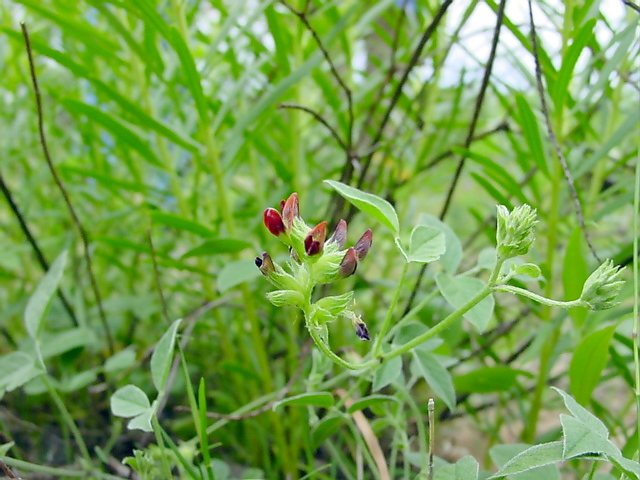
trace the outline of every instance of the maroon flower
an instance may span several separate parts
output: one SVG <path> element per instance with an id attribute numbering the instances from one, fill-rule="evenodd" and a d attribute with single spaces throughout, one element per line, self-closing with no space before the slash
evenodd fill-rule
<path id="1" fill-rule="evenodd" d="M 339 250 L 345 247 L 347 236 L 347 224 L 345 220 L 341 219 L 338 223 L 334 232 L 330 238 L 329 238 L 328 242 L 334 242 L 338 244 Z"/>
<path id="2" fill-rule="evenodd" d="M 356 270 L 358 262 L 358 259 L 356 251 L 354 247 L 349 247 L 346 252 L 340 264 L 338 273 L 340 277 L 346 278 L 347 277 L 354 274 Z"/>
<path id="3" fill-rule="evenodd" d="M 267 208 L 263 214 L 263 219 L 264 223 L 267 228 L 273 235 L 278 236 L 285 232 L 285 225 L 282 218 L 280 214 L 276 209 L 272 208 Z"/>
<path id="4" fill-rule="evenodd" d="M 288 198 L 284 204 L 281 203 L 282 207 L 282 217 L 287 233 L 291 230 L 295 218 L 299 218 L 299 202 L 297 193 L 293 192 Z"/>
<path id="5" fill-rule="evenodd" d="M 305 252 L 310 256 L 316 255 L 322 252 L 324 246 L 326 235 L 326 227 L 327 223 L 324 221 L 314 227 L 307 235 L 304 240 Z"/>
<path id="6" fill-rule="evenodd" d="M 360 238 L 356 244 L 355 249 L 357 254 L 358 260 L 363 260 L 366 256 L 372 244 L 372 232 L 369 228 Z"/>

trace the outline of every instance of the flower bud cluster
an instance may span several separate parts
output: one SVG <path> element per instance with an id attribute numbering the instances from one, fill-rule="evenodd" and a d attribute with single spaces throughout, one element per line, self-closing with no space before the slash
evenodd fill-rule
<path id="1" fill-rule="evenodd" d="M 313 287 L 319 284 L 331 283 L 339 279 L 348 277 L 354 274 L 360 261 L 365 258 L 372 244 L 372 230 L 367 230 L 353 246 L 345 249 L 347 237 L 347 223 L 341 219 L 330 237 L 327 233 L 327 222 L 323 221 L 311 228 L 300 218 L 298 194 L 292 193 L 287 200 L 280 203 L 280 211 L 274 208 L 267 208 L 263 214 L 263 220 L 267 229 L 289 247 L 291 260 L 288 264 L 290 273 L 273 261 L 270 255 L 266 252 L 255 259 L 255 263 L 265 277 L 280 290 L 268 293 L 268 299 L 276 306 L 296 306 L 304 310 L 306 319 L 309 327 L 316 327 L 325 323 L 348 311 L 348 305 L 352 298 L 352 292 L 336 297 L 325 297 L 312 304 L 310 300 Z M 369 340 L 366 325 L 361 320 L 353 323 L 359 338 Z"/>
<path id="2" fill-rule="evenodd" d="M 504 205 L 497 205 L 497 231 L 496 235 L 497 245 L 497 253 L 499 258 L 506 259 L 512 258 L 527 253 L 535 238 L 534 228 L 537 222 L 536 215 L 536 210 L 526 204 L 514 208 L 510 213 Z"/>
<path id="3" fill-rule="evenodd" d="M 610 308 L 618 304 L 615 300 L 619 293 L 625 281 L 620 279 L 624 268 L 614 265 L 613 260 L 607 260 L 601 265 L 589 276 L 584 285 L 580 298 L 592 310 L 602 310 Z"/>

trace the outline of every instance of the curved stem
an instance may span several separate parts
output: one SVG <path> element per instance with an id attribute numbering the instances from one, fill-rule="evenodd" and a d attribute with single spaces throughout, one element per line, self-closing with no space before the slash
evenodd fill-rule
<path id="1" fill-rule="evenodd" d="M 320 336 L 317 330 L 311 326 L 308 330 L 317 347 L 328 357 L 337 364 L 345 368 L 353 370 L 359 370 L 369 368 L 379 363 L 377 360 L 372 360 L 359 364 L 349 362 L 343 359 L 333 352 Z"/>
<path id="2" fill-rule="evenodd" d="M 583 307 L 588 308 L 584 301 L 579 298 L 573 301 L 558 301 L 550 299 L 521 288 L 509 285 L 495 285 L 492 290 L 516 294 L 529 298 L 539 303 L 552 307 L 564 308 L 564 309 L 576 307 Z"/>
<path id="3" fill-rule="evenodd" d="M 403 345 L 397 349 L 384 354 L 381 358 L 385 360 L 389 360 L 405 353 L 424 342 L 436 336 L 447 329 L 458 320 L 467 312 L 492 292 L 494 286 L 499 274 L 505 259 L 498 259 L 487 285 L 481 290 L 464 305 L 460 308 L 452 313 L 439 323 L 426 332 Z"/>

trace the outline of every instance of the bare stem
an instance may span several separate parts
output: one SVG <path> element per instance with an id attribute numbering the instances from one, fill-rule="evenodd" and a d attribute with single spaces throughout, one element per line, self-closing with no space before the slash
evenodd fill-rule
<path id="1" fill-rule="evenodd" d="M 44 127 L 44 120 L 41 96 L 36 74 L 31 43 L 26 24 L 21 22 L 21 27 L 25 42 L 29 61 L 30 72 L 35 94 L 40 141 L 45 159 L 56 184 L 62 195 L 68 210 L 74 223 L 80 234 L 82 240 L 84 257 L 86 262 L 91 286 L 96 300 L 100 318 L 107 341 L 110 354 L 115 352 L 113 340 L 102 302 L 102 299 L 94 273 L 89 246 L 89 240 L 88 235 L 71 202 L 67 191 L 62 181 L 57 172 L 50 155 L 46 138 Z"/>

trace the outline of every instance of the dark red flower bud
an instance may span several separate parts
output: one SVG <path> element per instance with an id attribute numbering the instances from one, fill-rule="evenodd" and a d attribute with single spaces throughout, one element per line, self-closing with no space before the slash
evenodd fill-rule
<path id="1" fill-rule="evenodd" d="M 368 330 L 368 329 L 365 323 L 361 321 L 357 322 L 355 322 L 354 325 L 356 330 L 356 334 L 360 340 L 366 341 L 370 341 L 370 336 Z"/>
<path id="2" fill-rule="evenodd" d="M 309 232 L 304 241 L 305 251 L 307 255 L 312 256 L 322 252 L 324 245 L 326 237 L 326 222 L 324 221 L 317 225 Z"/>
<path id="3" fill-rule="evenodd" d="M 349 247 L 346 252 L 340 264 L 338 273 L 340 277 L 346 278 L 347 277 L 354 274 L 356 270 L 358 262 L 358 259 L 356 251 L 354 247 Z"/>
<path id="4" fill-rule="evenodd" d="M 264 252 L 261 257 L 256 257 L 255 260 L 256 265 L 260 270 L 263 275 L 267 276 L 271 273 L 275 272 L 275 267 L 272 260 L 270 256 L 267 252 Z"/>
<path id="5" fill-rule="evenodd" d="M 280 203 L 280 211 L 282 212 L 284 208 L 286 202 L 285 200 L 281 200 Z"/>
<path id="6" fill-rule="evenodd" d="M 347 235 L 347 224 L 345 220 L 341 219 L 338 223 L 334 232 L 330 238 L 329 238 L 328 242 L 333 242 L 337 243 L 340 249 L 344 248 L 346 243 Z"/>
<path id="7" fill-rule="evenodd" d="M 292 227 L 295 218 L 299 218 L 299 202 L 297 194 L 295 192 L 291 194 L 282 207 L 282 218 L 287 232 L 289 232 Z"/>
<path id="8" fill-rule="evenodd" d="M 273 235 L 278 236 L 285 232 L 285 226 L 282 218 L 280 214 L 276 209 L 272 208 L 267 208 L 263 214 L 263 220 L 265 225 L 268 229 Z"/>
<path id="9" fill-rule="evenodd" d="M 372 231 L 369 229 L 362 235 L 356 244 L 355 248 L 359 261 L 365 258 L 372 244 Z"/>

